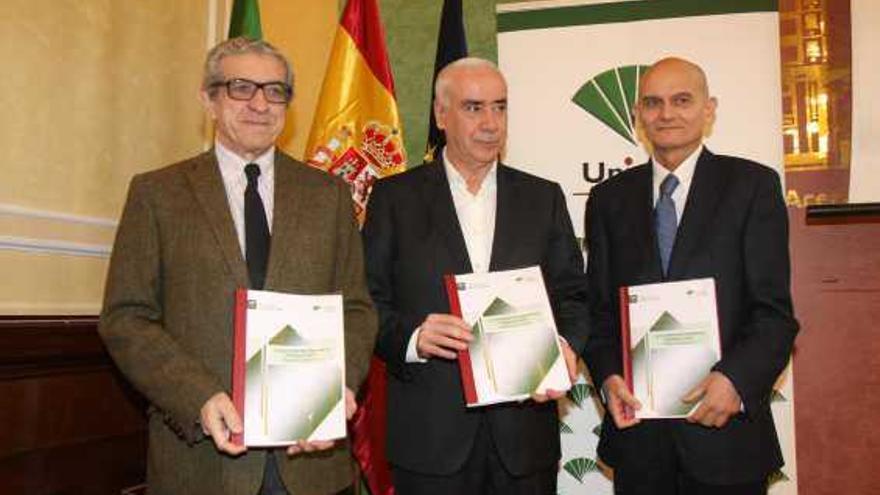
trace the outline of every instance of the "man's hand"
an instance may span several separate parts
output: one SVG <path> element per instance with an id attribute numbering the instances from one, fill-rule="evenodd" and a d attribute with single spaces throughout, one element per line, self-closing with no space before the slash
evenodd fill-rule
<path id="1" fill-rule="evenodd" d="M 633 411 L 641 408 L 641 404 L 630 392 L 623 378 L 619 375 L 611 375 L 604 381 L 603 388 L 607 405 L 607 412 L 611 414 L 613 420 L 616 426 L 621 429 L 630 427 L 637 424 L 641 421 L 633 415 Z"/>
<path id="2" fill-rule="evenodd" d="M 219 392 L 210 398 L 202 407 L 200 413 L 200 419 L 203 432 L 212 438 L 217 449 L 221 452 L 234 456 L 238 456 L 246 451 L 246 446 L 232 444 L 229 436 L 233 433 L 242 433 L 242 421 L 229 396 L 223 392 Z"/>
<path id="3" fill-rule="evenodd" d="M 692 404 L 702 400 L 696 411 L 686 418 L 689 423 L 698 423 L 704 426 L 722 428 L 732 416 L 740 412 L 742 401 L 732 382 L 723 374 L 717 371 L 711 373 L 682 399 L 683 402 Z"/>
<path id="4" fill-rule="evenodd" d="M 310 442 L 301 440 L 295 444 L 288 447 L 286 451 L 287 455 L 292 456 L 304 452 L 314 452 L 329 449 L 335 445 L 336 441 L 314 441 Z M 346 412 L 346 419 L 350 420 L 356 411 L 357 405 L 353 391 L 346 387 L 344 396 Z"/>
<path id="5" fill-rule="evenodd" d="M 468 344 L 473 340 L 471 328 L 459 317 L 447 314 L 430 314 L 420 326 L 416 347 L 419 357 L 425 359 L 433 357 L 437 357 L 452 360 L 457 358 L 457 352 L 467 349 Z"/>
<path id="6" fill-rule="evenodd" d="M 577 356 L 564 338 L 559 337 L 560 346 L 571 384 L 577 379 Z M 543 394 L 535 393 L 531 394 L 531 398 L 538 403 L 542 403 L 551 400 L 555 400 L 565 396 L 565 392 L 548 389 Z"/>

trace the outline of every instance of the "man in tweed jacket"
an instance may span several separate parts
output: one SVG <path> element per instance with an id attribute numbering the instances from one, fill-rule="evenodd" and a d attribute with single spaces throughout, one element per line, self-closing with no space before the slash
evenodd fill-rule
<path id="1" fill-rule="evenodd" d="M 288 60 L 268 43 L 236 37 L 215 47 L 207 57 L 201 97 L 216 126 L 215 146 L 207 153 L 133 178 L 113 249 L 99 331 L 118 366 L 151 404 L 149 415 L 148 489 L 151 494 L 331 494 L 351 485 L 352 477 L 347 443 L 300 443 L 288 449 L 246 449 L 229 443 L 229 434 L 241 430 L 241 419 L 230 401 L 234 291 L 240 287 L 255 287 L 247 265 L 244 219 L 245 166 L 259 165 L 258 188 L 271 234 L 263 286 L 268 290 L 295 293 L 342 293 L 344 297 L 347 397 L 347 414 L 354 413 L 353 391 L 365 376 L 376 332 L 376 316 L 365 285 L 361 245 L 347 185 L 331 176 L 301 164 L 274 148 L 292 93 L 292 74 Z"/>

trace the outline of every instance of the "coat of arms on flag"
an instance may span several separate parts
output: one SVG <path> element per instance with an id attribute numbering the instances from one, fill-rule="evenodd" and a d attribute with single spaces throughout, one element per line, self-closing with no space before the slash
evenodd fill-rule
<path id="1" fill-rule="evenodd" d="M 350 0 L 344 10 L 334 42 L 306 150 L 306 156 L 310 164 L 341 177 L 352 186 L 352 194 L 359 223 L 363 223 L 367 201 L 372 184 L 376 179 L 403 171 L 406 167 L 406 154 L 400 128 L 400 119 L 394 93 L 394 85 L 384 41 L 384 32 L 381 24 L 376 0 Z"/>
<path id="2" fill-rule="evenodd" d="M 310 164 L 340 177 L 351 185 L 356 214 L 359 220 L 363 219 L 368 198 L 373 182 L 378 178 L 390 175 L 405 170 L 406 154 L 399 129 L 376 121 L 370 121 L 357 132 L 347 126 L 342 126 L 326 143 L 316 146 L 313 154 L 309 160 Z"/>

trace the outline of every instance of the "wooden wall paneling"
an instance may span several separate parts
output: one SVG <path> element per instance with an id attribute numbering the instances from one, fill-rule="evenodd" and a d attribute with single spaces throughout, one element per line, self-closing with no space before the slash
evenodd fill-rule
<path id="1" fill-rule="evenodd" d="M 146 443 L 145 430 L 145 402 L 127 383 L 115 368 L 96 331 L 97 318 L 91 317 L 22 317 L 0 316 L 0 421 L 5 427 L 0 430 L 0 494 L 118 494 L 122 490 L 142 483 L 144 479 Z"/>
<path id="2" fill-rule="evenodd" d="M 795 414 L 799 495 L 854 494 L 877 493 L 877 455 L 880 450 L 880 429 L 876 425 L 877 412 L 880 408 L 880 275 L 880 224 L 877 216 L 833 214 L 805 222 L 803 210 L 791 210 L 792 234 L 791 238 L 795 310 L 803 328 L 797 340 L 794 361 Z"/>

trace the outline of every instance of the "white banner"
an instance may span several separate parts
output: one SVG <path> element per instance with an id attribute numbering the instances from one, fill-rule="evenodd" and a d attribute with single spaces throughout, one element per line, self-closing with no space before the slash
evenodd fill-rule
<path id="1" fill-rule="evenodd" d="M 850 167 L 850 178 L 849 201 L 853 203 L 862 202 L 880 202 L 880 72 L 877 68 L 880 63 L 880 32 L 877 28 L 880 24 L 880 4 L 875 0 L 852 0 L 851 5 L 852 33 L 852 74 L 853 94 L 852 117 L 852 157 Z"/>
<path id="2" fill-rule="evenodd" d="M 709 80 L 710 91 L 719 101 L 716 124 L 706 146 L 714 152 L 746 157 L 775 168 L 782 177 L 781 100 L 778 17 L 775 0 L 670 0 L 662 2 L 634 1 L 575 5 L 569 0 L 500 5 L 498 9 L 498 59 L 509 85 L 509 135 L 506 161 L 514 166 L 562 184 L 577 235 L 583 237 L 583 219 L 586 197 L 591 186 L 622 170 L 645 161 L 648 157 L 636 138 L 630 110 L 634 100 L 638 75 L 648 64 L 667 56 L 680 56 L 703 66 Z M 584 383 L 572 392 L 572 400 L 565 404 L 561 420 L 563 453 L 558 490 L 560 494 L 612 494 L 608 471 L 598 464 L 595 449 L 598 439 L 599 410 L 592 387 Z M 770 489 L 773 495 L 797 493 L 794 447 L 794 427 L 790 380 L 784 380 L 772 406 L 787 462 Z"/>

